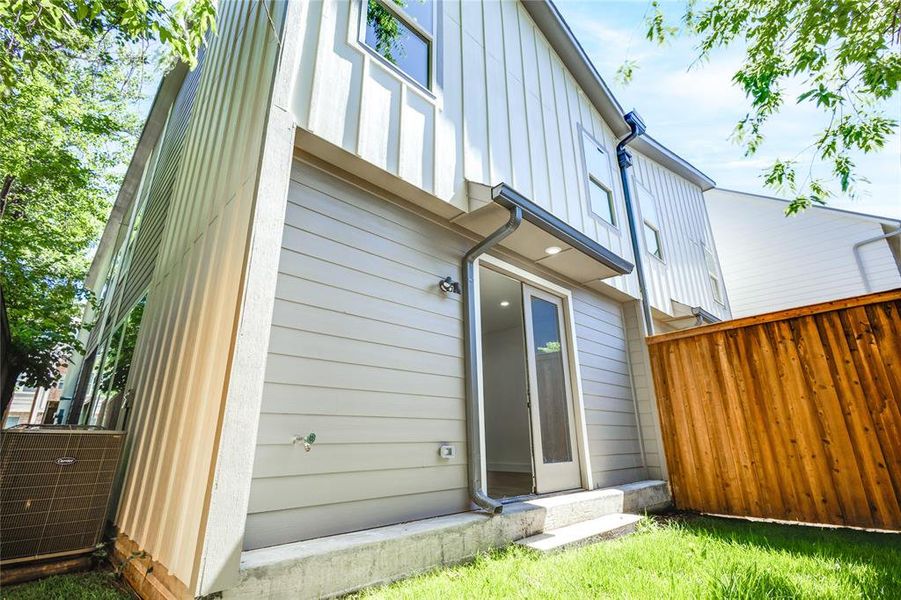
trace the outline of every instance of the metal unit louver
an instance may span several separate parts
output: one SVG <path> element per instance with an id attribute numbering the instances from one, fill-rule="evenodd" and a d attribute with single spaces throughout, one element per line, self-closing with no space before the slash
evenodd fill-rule
<path id="1" fill-rule="evenodd" d="M 104 530 L 111 489 L 124 443 L 125 433 L 91 427 L 67 425 L 25 425 L 3 430 L 0 445 L 0 566 L 36 559 L 90 552 L 96 548 Z"/>

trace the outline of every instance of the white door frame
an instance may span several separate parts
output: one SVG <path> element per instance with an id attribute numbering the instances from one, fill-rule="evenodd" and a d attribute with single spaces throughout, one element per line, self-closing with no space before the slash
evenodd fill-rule
<path id="1" fill-rule="evenodd" d="M 532 426 L 532 448 L 535 477 L 535 491 L 540 494 L 567 490 L 581 487 L 580 460 L 577 445 L 578 439 L 575 422 L 575 406 L 569 370 L 569 342 L 563 314 L 563 298 L 523 282 L 522 287 L 523 312 L 526 342 L 525 346 L 529 383 L 530 418 Z M 545 439 L 542 432 L 541 422 L 542 404 L 539 389 L 538 367 L 539 355 L 536 347 L 533 302 L 534 298 L 553 305 L 556 315 L 556 323 L 561 344 L 560 357 L 564 376 L 563 380 L 567 431 L 570 460 L 564 462 L 548 463 L 544 460 Z"/>
<path id="2" fill-rule="evenodd" d="M 572 296 L 572 291 L 528 271 L 489 254 L 483 254 L 476 260 L 474 284 L 476 298 L 480 298 L 479 266 L 483 265 L 489 266 L 494 270 L 519 280 L 531 286 L 559 297 L 562 301 L 565 330 L 564 334 L 568 343 L 567 356 L 574 417 L 573 429 L 575 434 L 581 477 L 581 488 L 589 490 L 594 489 L 588 447 L 588 437 L 577 345 Z M 482 346 L 480 302 L 477 301 L 475 332 L 478 363 L 478 404 L 481 417 L 482 429 L 480 437 L 483 448 L 480 468 L 482 473 L 483 492 L 487 493 L 487 466 L 484 448 L 485 441 L 484 420 L 484 403 Z"/>

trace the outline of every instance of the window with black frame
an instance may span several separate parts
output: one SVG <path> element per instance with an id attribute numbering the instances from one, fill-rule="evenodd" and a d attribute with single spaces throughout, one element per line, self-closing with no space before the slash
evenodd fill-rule
<path id="1" fill-rule="evenodd" d="M 431 89 L 432 69 L 432 57 L 434 50 L 434 0 L 366 0 L 365 30 L 362 35 L 364 44 L 401 72 L 426 89 Z"/>

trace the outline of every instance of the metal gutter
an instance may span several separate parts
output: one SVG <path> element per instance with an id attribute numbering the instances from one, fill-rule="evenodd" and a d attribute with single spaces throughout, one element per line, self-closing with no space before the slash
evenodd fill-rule
<path id="1" fill-rule="evenodd" d="M 633 148 L 663 166 L 687 179 L 700 187 L 702 191 L 707 191 L 712 189 L 716 186 L 715 181 L 702 172 L 687 161 L 673 152 L 649 135 L 645 134 L 633 142 Z"/>
<path id="2" fill-rule="evenodd" d="M 877 242 L 882 240 L 886 240 L 897 235 L 901 234 L 901 228 L 896 230 L 877 236 L 860 241 L 853 245 L 852 250 L 860 274 L 863 281 L 866 292 L 872 292 L 871 286 L 868 278 L 866 274 L 865 267 L 859 251 L 862 246 Z M 899 265 L 899 271 L 901 271 L 901 265 Z"/>
<path id="3" fill-rule="evenodd" d="M 555 237 L 575 249 L 583 253 L 620 274 L 627 274 L 631 272 L 634 265 L 580 232 L 515 191 L 506 184 L 502 183 L 492 188 L 492 201 L 510 210 L 517 208 L 521 210 L 523 219 Z"/>
<path id="4" fill-rule="evenodd" d="M 630 133 L 617 144 L 616 151 L 625 201 L 631 245 L 633 252 L 641 299 L 641 306 L 646 328 L 646 335 L 654 335 L 653 320 L 642 258 L 642 249 L 638 239 L 638 234 L 631 191 L 631 184 L 628 174 L 628 170 L 632 165 L 632 156 L 626 147 L 631 142 L 645 133 L 646 126 L 636 111 L 631 111 L 623 117 L 630 127 Z"/>
<path id="5" fill-rule="evenodd" d="M 476 332 L 476 298 L 474 291 L 475 260 L 484 253 L 514 232 L 523 221 L 523 210 L 515 205 L 510 210 L 510 217 L 507 223 L 487 237 L 466 253 L 462 260 L 463 278 L 462 294 L 464 306 L 464 341 L 465 391 L 467 426 L 467 452 L 470 498 L 477 505 L 492 514 L 501 514 L 504 505 L 488 497 L 484 490 L 484 483 L 482 477 L 482 451 L 483 441 L 482 412 L 479 400 L 479 359 Z"/>
<path id="6" fill-rule="evenodd" d="M 709 312 L 698 306 L 699 307 L 692 307 L 691 310 L 692 315 L 696 318 L 696 325 L 711 324 L 721 322 L 721 319 Z"/>

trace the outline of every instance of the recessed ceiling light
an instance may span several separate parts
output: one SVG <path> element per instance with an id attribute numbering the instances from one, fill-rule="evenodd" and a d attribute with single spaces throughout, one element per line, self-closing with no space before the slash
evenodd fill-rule
<path id="1" fill-rule="evenodd" d="M 550 246 L 545 249 L 545 253 L 549 255 L 555 255 L 561 252 L 561 248 L 558 246 Z"/>
<path id="2" fill-rule="evenodd" d="M 506 300 L 500 302 L 500 306 L 503 307 L 508 307 L 510 304 L 510 302 Z"/>

